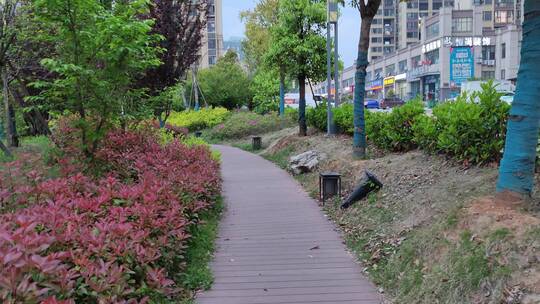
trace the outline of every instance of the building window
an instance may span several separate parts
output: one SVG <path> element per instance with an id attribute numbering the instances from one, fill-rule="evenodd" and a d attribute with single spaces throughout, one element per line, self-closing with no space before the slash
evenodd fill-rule
<path id="1" fill-rule="evenodd" d="M 439 62 L 439 49 L 435 50 L 428 52 L 425 54 L 426 60 L 431 62 L 431 64 L 438 64 Z"/>
<path id="2" fill-rule="evenodd" d="M 373 28 L 371 29 L 373 34 L 381 34 L 383 33 L 383 29 L 381 28 Z"/>
<path id="3" fill-rule="evenodd" d="M 495 46 L 483 46 L 482 49 L 482 59 L 485 60 L 495 60 Z"/>
<path id="4" fill-rule="evenodd" d="M 382 68 L 379 68 L 375 70 L 374 73 L 374 79 L 377 79 L 382 78 Z"/>
<path id="5" fill-rule="evenodd" d="M 434 22 L 436 23 L 431 24 L 426 27 L 426 38 L 428 39 L 433 38 L 439 35 L 439 22 Z"/>
<path id="6" fill-rule="evenodd" d="M 500 24 L 505 24 L 512 23 L 513 21 L 513 11 L 500 10 L 496 10 L 498 11 L 495 11 L 495 23 Z"/>
<path id="7" fill-rule="evenodd" d="M 429 10 L 429 5 L 427 1 L 423 0 L 421 0 L 419 3 L 419 10 L 423 10 L 425 11 Z"/>
<path id="8" fill-rule="evenodd" d="M 208 42 L 208 49 L 216 49 L 216 40 L 214 39 L 209 39 Z"/>
<path id="9" fill-rule="evenodd" d="M 483 20 L 486 21 L 491 21 L 492 19 L 492 12 L 490 11 L 484 11 L 483 14 Z"/>
<path id="10" fill-rule="evenodd" d="M 484 4 L 488 5 L 491 5 L 492 4 L 492 0 L 485 0 L 484 3 Z"/>
<path id="11" fill-rule="evenodd" d="M 372 37 L 371 40 L 372 43 L 382 43 L 382 37 Z"/>
<path id="12" fill-rule="evenodd" d="M 215 16 L 215 6 L 213 5 L 209 5 L 207 9 L 208 15 L 211 16 Z"/>
<path id="13" fill-rule="evenodd" d="M 409 9 L 418 8 L 418 2 L 414 1 L 408 1 L 407 4 L 407 8 Z"/>
<path id="14" fill-rule="evenodd" d="M 407 32 L 407 38 L 418 38 L 419 34 L 418 36 L 418 32 Z"/>
<path id="15" fill-rule="evenodd" d="M 504 59 L 506 58 L 506 43 L 502 43 L 501 46 L 501 58 Z"/>
<path id="16" fill-rule="evenodd" d="M 385 71 L 386 71 L 385 76 L 393 76 L 395 73 L 395 64 L 391 64 L 391 65 L 386 66 Z"/>
<path id="17" fill-rule="evenodd" d="M 421 56 L 419 55 L 417 56 L 416 56 L 412 58 L 411 59 L 411 64 L 412 68 L 414 68 L 418 67 L 419 63 L 421 59 Z"/>
<path id="18" fill-rule="evenodd" d="M 465 17 L 463 18 L 456 18 L 452 20 L 452 31 L 455 32 L 471 32 L 472 30 L 472 18 L 470 17 Z"/>
<path id="19" fill-rule="evenodd" d="M 216 56 L 210 56 L 209 55 L 208 60 L 209 65 L 215 65 L 216 63 Z"/>
<path id="20" fill-rule="evenodd" d="M 372 24 L 382 24 L 382 19 L 378 18 L 374 18 L 376 19 L 373 19 Z"/>
<path id="21" fill-rule="evenodd" d="M 371 74 L 371 72 L 367 72 L 366 75 L 366 81 L 370 81 L 371 79 L 372 72 Z"/>
<path id="22" fill-rule="evenodd" d="M 495 79 L 495 71 L 482 71 L 482 79 L 484 80 Z"/>
<path id="23" fill-rule="evenodd" d="M 215 25 L 215 21 L 213 20 L 208 20 L 207 26 L 208 32 L 215 32 L 216 30 Z"/>
<path id="24" fill-rule="evenodd" d="M 501 69 L 501 80 L 505 80 L 506 78 L 505 69 Z"/>
<path id="25" fill-rule="evenodd" d="M 407 60 L 403 60 L 398 63 L 398 67 L 399 73 L 403 73 L 407 72 Z"/>
<path id="26" fill-rule="evenodd" d="M 432 6 L 433 11 L 438 11 L 442 6 L 442 2 L 433 2 Z"/>

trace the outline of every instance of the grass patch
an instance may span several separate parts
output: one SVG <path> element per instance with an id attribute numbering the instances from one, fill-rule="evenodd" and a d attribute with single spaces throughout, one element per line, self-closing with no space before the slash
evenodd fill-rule
<path id="1" fill-rule="evenodd" d="M 191 237 L 187 245 L 187 249 L 185 255 L 186 268 L 181 277 L 183 287 L 188 290 L 188 294 L 182 303 L 194 303 L 193 299 L 196 291 L 201 290 L 206 290 L 210 288 L 213 282 L 213 275 L 209 264 L 215 250 L 215 240 L 217 236 L 220 217 L 224 207 L 222 198 L 219 198 L 214 207 L 201 213 L 200 216 L 200 224 L 192 226 L 190 231 Z"/>
<path id="2" fill-rule="evenodd" d="M 287 147 L 273 154 L 269 154 L 263 155 L 263 157 L 272 162 L 278 165 L 280 168 L 285 169 L 287 168 L 290 156 L 294 153 L 294 149 L 291 147 Z"/>
<path id="3" fill-rule="evenodd" d="M 243 150 L 249 152 L 257 152 L 257 151 L 253 149 L 252 144 L 249 142 L 243 142 L 239 143 L 233 143 L 232 146 Z"/>

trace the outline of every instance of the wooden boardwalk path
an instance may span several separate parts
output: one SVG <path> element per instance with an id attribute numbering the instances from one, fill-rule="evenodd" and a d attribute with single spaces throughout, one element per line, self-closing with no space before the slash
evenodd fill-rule
<path id="1" fill-rule="evenodd" d="M 327 220 L 315 201 L 312 200 L 293 178 L 271 163 L 258 156 L 232 147 L 215 146 L 222 154 L 222 169 L 226 210 L 221 223 L 216 252 L 212 267 L 215 279 L 212 289 L 198 296 L 197 303 L 208 304 L 319 303 L 350 303 L 377 304 L 381 303 L 381 298 L 376 289 L 363 275 L 360 267 L 346 250 L 339 235 L 332 224 Z"/>

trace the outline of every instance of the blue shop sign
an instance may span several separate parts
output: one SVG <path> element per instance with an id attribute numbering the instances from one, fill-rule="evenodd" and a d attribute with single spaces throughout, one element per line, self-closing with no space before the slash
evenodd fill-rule
<path id="1" fill-rule="evenodd" d="M 366 89 L 369 90 L 379 90 L 383 88 L 383 79 L 378 79 L 371 81 L 366 84 Z"/>
<path id="2" fill-rule="evenodd" d="M 455 85 L 460 86 L 464 82 L 474 77 L 474 59 L 473 52 L 471 47 L 457 47 L 451 48 L 450 61 L 450 82 Z"/>

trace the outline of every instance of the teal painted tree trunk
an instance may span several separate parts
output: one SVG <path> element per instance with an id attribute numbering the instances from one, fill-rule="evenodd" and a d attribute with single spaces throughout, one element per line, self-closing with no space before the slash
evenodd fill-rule
<path id="1" fill-rule="evenodd" d="M 365 92 L 366 70 L 368 63 L 368 54 L 370 39 L 371 24 L 380 6 L 381 0 L 369 0 L 367 4 L 362 0 L 355 2 L 360 13 L 361 19 L 360 37 L 358 47 L 358 53 L 356 63 L 354 94 L 354 111 L 353 116 L 354 121 L 353 144 L 353 156 L 356 158 L 366 158 L 366 148 L 367 144 L 366 139 L 365 125 L 364 104 Z"/>
<path id="2" fill-rule="evenodd" d="M 504 154 L 501 163 L 497 188 L 498 192 L 508 191 L 524 195 L 529 195 L 533 192 L 536 150 L 540 124 L 540 4 L 539 0 L 525 0 L 523 31 L 523 39 L 521 51 L 521 62 L 518 74 L 516 93 L 509 116 Z"/>
<path id="3" fill-rule="evenodd" d="M 285 113 L 285 75 L 283 71 L 280 71 L 280 93 L 279 91 L 280 97 L 279 112 L 281 117 L 283 118 Z"/>

